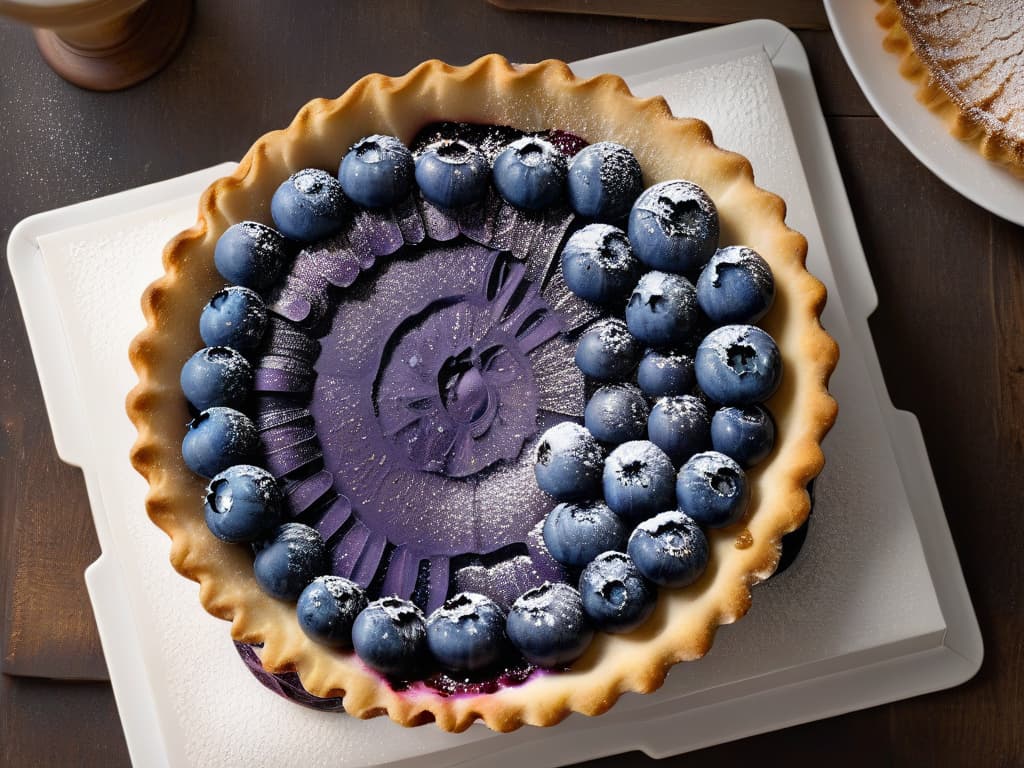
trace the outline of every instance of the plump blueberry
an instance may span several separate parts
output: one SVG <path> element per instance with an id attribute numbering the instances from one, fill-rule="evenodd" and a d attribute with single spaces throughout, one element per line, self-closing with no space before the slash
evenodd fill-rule
<path id="1" fill-rule="evenodd" d="M 569 289 L 582 298 L 599 304 L 610 304 L 623 301 L 635 284 L 640 274 L 640 264 L 633 255 L 625 231 L 608 224 L 594 223 L 586 226 L 575 232 L 566 242 L 561 255 L 561 265 L 564 279 Z"/>
<path id="2" fill-rule="evenodd" d="M 595 323 L 582 335 L 578 341 L 574 359 L 577 366 L 584 374 L 594 379 L 604 381 L 617 381 L 631 378 L 642 351 L 642 346 L 630 333 L 625 323 L 616 318 L 606 318 Z"/>
<path id="3" fill-rule="evenodd" d="M 507 201 L 518 207 L 530 210 L 539 210 L 555 206 L 564 199 L 568 164 L 564 155 L 549 142 L 543 139 L 527 136 L 511 143 L 494 160 L 493 179 L 495 187 Z"/>
<path id="4" fill-rule="evenodd" d="M 641 361 L 637 371 L 637 382 L 640 389 L 647 395 L 651 397 L 682 395 L 691 391 L 696 383 L 693 358 L 680 352 L 663 352 L 649 349 Z"/>
<path id="5" fill-rule="evenodd" d="M 415 166 L 410 150 L 396 137 L 383 135 L 371 135 L 358 140 L 344 157 L 339 167 L 338 179 L 346 196 L 359 205 L 369 208 L 380 208 L 392 206 L 406 198 L 412 189 Z"/>
<path id="6" fill-rule="evenodd" d="M 677 467 L 696 453 L 706 450 L 711 446 L 710 429 L 710 416 L 706 405 L 699 398 L 689 395 L 662 397 L 651 410 L 647 426 L 649 440 L 662 449 L 672 460 Z"/>
<path id="7" fill-rule="evenodd" d="M 628 301 L 625 312 L 626 322 L 630 333 L 639 340 L 653 346 L 673 346 L 681 344 L 690 334 L 696 326 L 699 314 L 694 287 L 684 276 L 658 271 L 651 271 L 643 275 L 634 289 Z"/>
<path id="8" fill-rule="evenodd" d="M 527 591 L 516 600 L 509 613 L 506 625 L 507 636 L 527 660 L 540 667 L 549 668 L 567 666 L 583 654 L 593 638 L 593 630 L 585 615 L 579 591 L 566 584 L 546 582 L 540 586 Z"/>
<path id="9" fill-rule="evenodd" d="M 211 478 L 233 465 L 250 463 L 256 452 L 259 442 L 258 434 L 254 423 L 242 412 L 226 407 L 216 406 L 203 411 L 187 425 L 188 429 L 182 443 L 182 456 L 187 466 L 195 473 L 205 477 Z"/>
<path id="10" fill-rule="evenodd" d="M 775 292 L 773 274 L 767 262 L 751 248 L 739 246 L 728 246 L 717 250 L 699 276 L 696 287 L 698 302 L 706 315 L 716 324 L 752 324 L 763 318 L 773 303 Z"/>
<path id="11" fill-rule="evenodd" d="M 288 260 L 284 239 L 278 231 L 259 222 L 243 221 L 228 228 L 217 241 L 214 254 L 215 265 L 219 273 L 230 283 L 260 291 L 272 285 L 278 278 Z"/>
<path id="12" fill-rule="evenodd" d="M 296 601 L 308 584 L 328 570 L 327 555 L 323 539 L 318 531 L 302 523 L 285 523 L 279 527 L 257 553 L 254 562 L 254 575 L 261 588 L 272 596 L 283 600 Z"/>
<path id="13" fill-rule="evenodd" d="M 426 626 L 428 647 L 436 660 L 446 669 L 458 672 L 476 672 L 494 667 L 506 654 L 508 645 L 505 633 L 506 615 L 490 597 L 470 592 L 462 592 L 449 599 L 429 616 Z"/>
<path id="14" fill-rule="evenodd" d="M 686 586 L 697 580 L 706 568 L 709 557 L 709 546 L 705 535 L 695 521 L 681 511 L 674 510 L 661 513 L 639 525 L 631 535 L 627 550 L 640 572 L 648 579 L 658 585 L 673 588 Z"/>
<path id="15" fill-rule="evenodd" d="M 433 204 L 443 208 L 456 208 L 483 199 L 487 191 L 491 170 L 487 159 L 481 150 L 459 139 L 440 141 L 425 148 L 415 161 L 415 179 L 424 197 Z"/>
<path id="16" fill-rule="evenodd" d="M 556 506 L 545 519 L 542 531 L 545 545 L 553 558 L 563 564 L 575 568 L 581 568 L 604 551 L 624 549 L 629 532 L 627 525 L 602 501 L 579 503 L 563 503 Z"/>
<path id="17" fill-rule="evenodd" d="M 586 428 L 595 438 L 604 443 L 619 444 L 634 440 L 643 440 L 646 436 L 649 407 L 641 392 L 631 385 L 606 385 L 595 392 L 586 405 L 584 419 Z"/>
<path id="18" fill-rule="evenodd" d="M 631 631 L 643 623 L 653 611 L 658 591 L 642 574 L 629 555 L 616 551 L 609 551 L 601 554 L 584 568 L 580 578 L 579 587 L 584 610 L 597 629 L 612 633 L 623 633 Z"/>
<path id="19" fill-rule="evenodd" d="M 263 337 L 267 323 L 267 310 L 261 297 L 253 290 L 240 286 L 230 286 L 217 292 L 202 311 L 199 322 L 200 334 L 205 344 L 210 347 L 223 346 L 231 347 L 245 353 L 254 351 L 259 345 Z"/>
<path id="20" fill-rule="evenodd" d="M 725 407 L 716 411 L 711 420 L 711 438 L 713 449 L 728 456 L 745 469 L 752 467 L 764 460 L 770 453 L 774 445 L 775 433 L 774 423 L 769 412 L 759 404 L 743 407 Z"/>
<path id="21" fill-rule="evenodd" d="M 716 329 L 707 335 L 698 347 L 695 359 L 695 373 L 699 387 L 710 399 L 724 405 L 742 406 L 766 401 L 777 389 L 782 379 L 782 365 L 780 353 L 772 337 L 756 326 L 744 325 L 728 325 Z"/>
<path id="22" fill-rule="evenodd" d="M 414 603 L 395 597 L 386 597 L 370 603 L 358 616 L 353 626 L 352 637 L 354 649 L 363 662 L 381 674 L 398 679 L 413 679 L 423 672 L 428 654 L 426 622 L 423 613 Z"/>
<path id="23" fill-rule="evenodd" d="M 602 482 L 605 502 L 613 511 L 628 522 L 640 521 L 675 506 L 675 469 L 670 458 L 657 446 L 648 441 L 633 441 L 625 443 L 614 449 L 605 461 Z"/>
<path id="24" fill-rule="evenodd" d="M 301 242 L 311 242 L 328 237 L 340 231 L 347 218 L 348 204 L 340 183 L 337 178 L 322 170 L 309 168 L 298 171 L 281 184 L 275 192 L 271 201 L 271 214 L 278 229 L 286 236 Z"/>
<path id="25" fill-rule="evenodd" d="M 202 411 L 214 406 L 238 407 L 246 400 L 253 383 L 253 368 L 240 352 L 229 347 L 219 346 L 204 348 L 193 354 L 181 369 L 180 385 L 187 400 L 198 410 Z"/>
<path id="26" fill-rule="evenodd" d="M 653 268 L 671 272 L 692 273 L 708 262 L 718 246 L 719 234 L 719 220 L 716 207 L 708 195 L 697 185 L 685 180 L 673 180 L 657 184 L 644 191 L 633 207 L 629 217 L 628 232 L 634 252 L 643 263 Z"/>
<path id="27" fill-rule="evenodd" d="M 332 575 L 323 575 L 317 577 L 304 588 L 298 599 L 296 609 L 299 625 L 310 638 L 325 646 L 346 649 L 352 648 L 352 629 L 357 616 L 367 607 L 368 603 L 365 593 L 359 585 L 343 577 Z"/>
<path id="28" fill-rule="evenodd" d="M 560 501 L 568 501 L 596 496 L 599 488 L 604 456 L 604 451 L 587 429 L 573 422 L 563 422 L 545 431 L 539 440 L 535 454 L 535 476 L 539 488 Z"/>
<path id="29" fill-rule="evenodd" d="M 253 465 L 243 464 L 232 466 L 213 477 L 207 487 L 204 508 L 206 523 L 213 534 L 223 540 L 230 542 L 251 542 L 264 537 L 282 523 L 282 494 L 275 478 L 265 469 Z"/>
<path id="30" fill-rule="evenodd" d="M 713 450 L 693 455 L 679 471 L 676 483 L 676 494 L 679 508 L 701 525 L 713 528 L 729 526 L 739 521 L 747 511 L 750 495 L 745 473 L 736 462 L 724 454 Z"/>
<path id="31" fill-rule="evenodd" d="M 612 142 L 601 142 L 584 147 L 572 160 L 569 167 L 567 186 L 569 199 L 574 211 L 581 216 L 599 221 L 614 222 L 625 217 L 643 188 L 642 171 L 638 161 L 631 151 L 623 145 Z"/>

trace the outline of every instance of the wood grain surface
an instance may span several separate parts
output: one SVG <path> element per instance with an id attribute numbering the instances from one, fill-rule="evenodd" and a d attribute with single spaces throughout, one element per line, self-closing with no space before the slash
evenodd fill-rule
<path id="1" fill-rule="evenodd" d="M 487 0 L 492 4 L 505 10 L 607 15 L 633 18 L 723 24 L 754 18 L 769 18 L 795 29 L 827 29 L 829 25 L 822 3 L 818 0 L 777 0 L 767 3 L 756 0 L 718 0 L 711 2 L 704 0 Z"/>
<path id="2" fill-rule="evenodd" d="M 1019 557 L 1024 538 L 1024 303 L 1024 230 L 998 219 L 951 191 L 917 162 L 872 114 L 827 31 L 801 31 L 881 304 L 871 324 L 893 401 L 918 414 L 986 645 L 986 660 L 977 678 L 959 688 L 768 734 L 662 761 L 667 766 L 714 766 L 779 760 L 791 766 L 1018 766 L 1024 763 L 1024 625 Z M 589 15 L 509 13 L 479 2 L 352 2 L 335 11 L 333 5 L 203 0 L 181 53 L 156 77 L 128 91 L 106 95 L 80 91 L 61 80 L 38 58 L 29 29 L 0 21 L 0 241 L 26 215 L 170 177 L 242 155 L 255 136 L 286 124 L 301 105 L 315 96 L 333 96 L 367 71 L 398 74 L 430 56 L 461 64 L 494 50 L 520 62 L 551 57 L 572 60 L 694 31 L 695 25 Z M 0 680 L 0 765 L 127 766 L 128 759 L 109 684 L 25 677 L 102 678 L 105 669 L 80 574 L 98 553 L 81 475 L 56 457 L 10 274 L 0 268 L 0 594 L 3 676 Z M 632 753 L 591 765 L 648 765 L 650 759 Z"/>

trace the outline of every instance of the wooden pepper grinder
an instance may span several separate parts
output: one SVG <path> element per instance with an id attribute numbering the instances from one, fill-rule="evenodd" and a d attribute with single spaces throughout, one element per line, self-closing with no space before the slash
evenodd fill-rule
<path id="1" fill-rule="evenodd" d="M 90 90 L 111 91 L 129 87 L 153 75 L 169 61 L 182 43 L 192 11 L 192 0 L 0 0 L 0 14 L 33 25 L 37 44 L 46 62 L 63 78 L 74 84 Z"/>

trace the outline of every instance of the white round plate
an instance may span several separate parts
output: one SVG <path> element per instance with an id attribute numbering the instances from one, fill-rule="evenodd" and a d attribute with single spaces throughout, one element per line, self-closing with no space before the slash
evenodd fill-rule
<path id="1" fill-rule="evenodd" d="M 1024 181 L 979 154 L 974 147 L 955 138 L 948 131 L 944 121 L 915 99 L 916 86 L 900 75 L 898 69 L 899 57 L 882 48 L 884 31 L 874 19 L 879 6 L 869 0 L 823 0 L 831 27 L 846 60 L 869 102 L 888 127 L 921 162 L 947 184 L 978 205 L 1016 224 L 1024 225 Z"/>

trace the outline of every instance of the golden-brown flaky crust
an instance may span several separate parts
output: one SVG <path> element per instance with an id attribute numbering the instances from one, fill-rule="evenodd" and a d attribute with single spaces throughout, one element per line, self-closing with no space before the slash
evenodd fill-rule
<path id="1" fill-rule="evenodd" d="M 715 147 L 708 127 L 698 120 L 673 118 L 663 98 L 635 99 L 618 76 L 576 79 L 564 63 L 553 61 L 515 67 L 493 54 L 461 68 L 430 60 L 402 77 L 366 76 L 336 100 L 314 100 L 305 106 L 287 129 L 266 134 L 253 145 L 234 174 L 216 182 L 202 195 L 197 225 L 177 236 L 164 250 L 165 275 L 149 287 L 141 300 L 148 326 L 136 337 L 129 351 L 140 381 L 127 400 L 128 412 L 139 433 L 130 459 L 148 481 L 147 513 L 172 539 L 171 562 L 180 573 L 200 583 L 200 601 L 211 614 L 231 621 L 232 636 L 240 641 L 263 644 L 262 662 L 271 671 L 297 670 L 306 689 L 319 696 L 344 695 L 345 710 L 361 719 L 384 714 L 407 726 L 434 721 L 444 730 L 461 731 L 478 719 L 500 732 L 526 725 L 552 726 L 574 711 L 594 716 L 608 710 L 625 691 L 649 692 L 659 688 L 673 663 L 700 658 L 710 647 L 717 626 L 741 618 L 751 603 L 750 588 L 776 569 L 782 535 L 802 525 L 810 511 L 807 483 L 823 469 L 820 442 L 834 421 L 837 408 L 826 387 L 838 357 L 838 347 L 818 323 L 826 297 L 825 287 L 805 270 L 806 239 L 785 226 L 783 200 L 756 187 L 748 160 Z M 276 187 L 293 172 L 304 167 L 332 168 L 355 140 L 370 133 L 390 133 L 408 142 L 424 124 L 442 119 L 512 125 L 522 129 L 562 128 L 591 141 L 614 140 L 633 148 L 644 170 L 646 185 L 671 178 L 690 178 L 705 188 L 720 208 L 722 243 L 748 244 L 769 260 L 777 280 L 777 299 L 763 326 L 777 341 L 786 367 L 782 386 L 769 404 L 778 424 L 778 441 L 771 460 L 751 473 L 752 515 L 734 527 L 711 532 L 712 562 L 700 582 L 684 590 L 662 590 L 655 613 L 641 628 L 626 636 L 600 634 L 585 655 L 565 673 L 545 675 L 492 694 L 450 697 L 418 690 L 397 693 L 354 657 L 312 643 L 298 627 L 293 606 L 264 595 L 253 579 L 251 555 L 244 546 L 225 544 L 208 533 L 201 509 L 204 482 L 188 470 L 179 453 L 188 412 L 177 381 L 181 365 L 201 345 L 196 322 L 207 299 L 223 285 L 212 264 L 215 241 L 230 224 L 247 218 L 269 222 L 269 202 Z"/>
<path id="2" fill-rule="evenodd" d="M 942 118 L 952 136 L 974 146 L 979 153 L 987 159 L 1004 166 L 1017 177 L 1024 177 L 1024 143 L 1010 135 L 992 113 L 986 114 L 981 106 L 967 103 L 959 88 L 942 67 L 929 60 L 927 47 L 920 38 L 920 30 L 909 28 L 895 0 L 876 0 L 881 7 L 875 18 L 885 32 L 883 45 L 886 50 L 900 57 L 899 70 L 902 76 L 917 86 L 916 99 Z"/>

